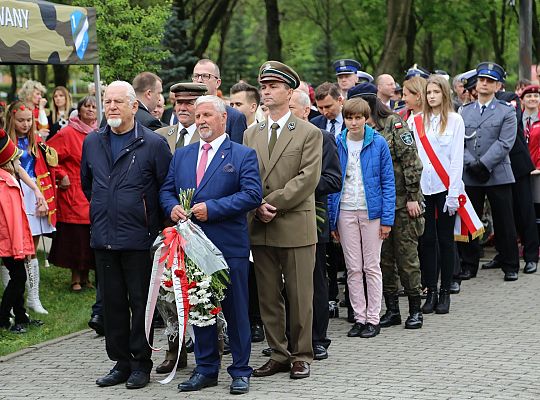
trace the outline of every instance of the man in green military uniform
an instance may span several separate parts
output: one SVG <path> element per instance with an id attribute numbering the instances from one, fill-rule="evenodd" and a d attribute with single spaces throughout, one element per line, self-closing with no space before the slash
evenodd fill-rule
<path id="1" fill-rule="evenodd" d="M 383 243 L 381 254 L 381 266 L 383 277 L 383 292 L 387 310 L 380 320 L 381 327 L 387 327 L 401 324 L 398 291 L 400 279 L 409 301 L 409 315 L 404 326 L 409 329 L 417 329 L 423 326 L 423 318 L 420 307 L 420 269 L 417 249 L 419 236 L 423 234 L 424 224 L 423 211 L 421 207 L 423 197 L 420 187 L 420 179 L 422 171 L 422 164 L 419 158 L 413 136 L 405 122 L 398 115 L 391 112 L 377 97 L 377 88 L 372 83 L 362 83 L 348 91 L 348 98 L 361 97 L 368 102 L 371 110 L 371 115 L 367 122 L 376 129 L 386 139 L 389 146 L 393 162 L 396 191 L 396 203 L 395 222 L 389 237 Z"/>

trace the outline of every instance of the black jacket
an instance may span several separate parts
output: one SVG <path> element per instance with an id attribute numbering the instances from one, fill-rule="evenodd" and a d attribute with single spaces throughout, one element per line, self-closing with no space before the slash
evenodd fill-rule
<path id="1" fill-rule="evenodd" d="M 172 155 L 165 138 L 136 123 L 135 128 L 135 138 L 123 149 L 115 162 L 112 161 L 110 142 L 111 131 L 109 126 L 88 135 L 83 144 L 81 167 L 81 181 L 83 192 L 90 203 L 91 247 L 95 249 L 120 250 L 149 250 L 154 240 L 162 227 L 163 218 L 159 204 L 159 190 L 167 174 Z"/>
<path id="2" fill-rule="evenodd" d="M 138 104 L 138 109 L 136 113 L 135 118 L 139 123 L 148 128 L 154 131 L 165 126 L 149 112 L 147 108 L 139 101 Z"/>
<path id="3" fill-rule="evenodd" d="M 330 234 L 329 219 L 327 209 L 327 200 L 328 194 L 336 193 L 340 191 L 342 186 L 342 176 L 340 163 L 339 161 L 335 139 L 329 132 L 321 129 L 323 137 L 322 165 L 321 170 L 321 176 L 318 185 L 315 190 L 315 198 L 317 207 L 324 209 L 324 214 L 318 211 L 317 214 L 324 218 L 324 223 L 318 222 L 318 239 L 319 243 L 328 243 Z"/>

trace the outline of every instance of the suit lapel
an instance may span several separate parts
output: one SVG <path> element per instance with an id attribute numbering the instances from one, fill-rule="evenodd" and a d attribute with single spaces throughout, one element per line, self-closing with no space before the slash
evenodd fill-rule
<path id="1" fill-rule="evenodd" d="M 201 141 L 200 140 L 200 136 L 198 130 L 196 129 L 191 139 L 189 144 L 190 144 Z"/>
<path id="2" fill-rule="evenodd" d="M 167 139 L 169 146 L 171 149 L 173 153 L 174 153 L 176 146 L 176 142 L 178 127 L 178 123 L 176 126 L 170 127 L 167 133 Z"/>
<path id="3" fill-rule="evenodd" d="M 224 161 L 229 155 L 230 151 L 230 139 L 227 137 L 218 149 L 214 155 L 211 161 L 206 170 L 199 186 L 195 191 L 195 195 L 205 186 L 212 176 Z M 197 162 L 196 159 L 195 166 Z"/>
<path id="4" fill-rule="evenodd" d="M 291 114 L 285 125 L 282 129 L 279 135 L 278 139 L 276 143 L 269 161 L 268 168 L 266 168 L 266 172 L 265 177 L 269 174 L 279 159 L 281 155 L 293 137 L 292 131 L 296 128 L 296 118 Z M 267 147 L 267 153 L 268 151 L 268 145 Z"/>

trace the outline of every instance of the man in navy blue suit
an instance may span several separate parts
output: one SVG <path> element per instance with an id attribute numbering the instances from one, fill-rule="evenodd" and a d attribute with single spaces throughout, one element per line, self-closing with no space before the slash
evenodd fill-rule
<path id="1" fill-rule="evenodd" d="M 334 136 L 340 133 L 345 127 L 343 117 L 341 113 L 344 99 L 337 84 L 326 82 L 318 86 L 315 90 L 315 100 L 318 108 L 321 114 L 309 121 L 314 125 L 333 134 Z"/>
<path id="2" fill-rule="evenodd" d="M 247 212 L 260 206 L 263 198 L 256 151 L 231 141 L 225 133 L 227 115 L 224 102 L 216 96 L 202 96 L 195 102 L 195 122 L 201 138 L 200 142 L 177 149 L 170 164 L 168 175 L 160 191 L 160 201 L 163 209 L 173 222 L 186 219 L 188 213 L 178 203 L 178 193 L 183 189 L 196 188 L 191 209 L 194 222 L 198 224 L 209 238 L 222 252 L 229 266 L 231 281 L 222 304 L 223 312 L 228 323 L 228 333 L 233 362 L 227 369 L 233 379 L 229 391 L 235 395 L 249 392 L 249 378 L 252 372 L 249 362 L 251 347 L 248 307 L 249 240 L 247 221 Z M 182 391 L 194 391 L 217 385 L 220 362 L 217 327 L 213 325 L 206 327 L 194 327 L 196 367 L 190 379 L 177 386 Z"/>
<path id="3" fill-rule="evenodd" d="M 192 77 L 192 81 L 196 83 L 204 83 L 208 89 L 207 94 L 217 96 L 218 89 L 221 83 L 219 67 L 212 61 L 208 59 L 200 59 L 194 67 Z M 243 113 L 228 105 L 226 105 L 227 120 L 226 131 L 232 141 L 241 144 L 243 143 L 243 136 L 244 132 L 247 128 L 247 123 L 246 118 Z"/>

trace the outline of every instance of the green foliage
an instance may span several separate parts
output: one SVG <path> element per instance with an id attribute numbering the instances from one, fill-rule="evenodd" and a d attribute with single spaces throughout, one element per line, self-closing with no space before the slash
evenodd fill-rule
<path id="1" fill-rule="evenodd" d="M 170 14 L 170 1 L 166 1 L 143 8 L 136 5 L 132 6 L 128 0 L 76 0 L 73 5 L 96 7 L 97 16 L 97 30 L 101 72 L 102 79 L 107 82 L 119 79 L 130 81 L 139 73 L 143 71 L 159 72 L 160 62 L 168 56 L 168 52 L 164 49 L 161 43 L 164 35 L 164 25 Z"/>
<path id="2" fill-rule="evenodd" d="M 29 326 L 27 333 L 18 335 L 0 329 L 0 356 L 8 354 L 36 344 L 88 328 L 87 324 L 91 314 L 91 306 L 95 300 L 95 290 L 85 290 L 81 293 L 70 293 L 70 280 L 71 272 L 65 269 L 52 266 L 48 268 L 41 268 L 40 296 L 42 303 L 49 313 L 48 315 L 42 315 L 27 311 L 33 319 L 41 319 L 45 324 L 40 327 Z M 40 252 L 40 264 L 43 265 L 43 256 Z M 0 297 L 3 293 L 3 286 L 0 284 Z"/>

